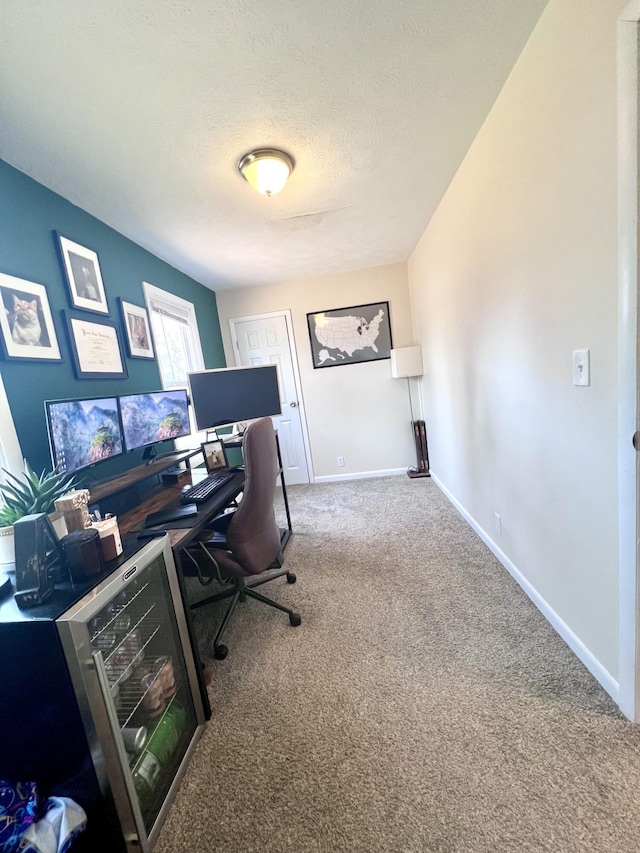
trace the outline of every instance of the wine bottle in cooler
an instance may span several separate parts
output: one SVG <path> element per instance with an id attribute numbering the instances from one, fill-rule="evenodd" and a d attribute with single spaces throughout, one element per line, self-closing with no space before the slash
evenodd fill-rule
<path id="1" fill-rule="evenodd" d="M 139 763 L 135 768 L 132 774 L 134 784 L 139 800 L 141 808 L 144 810 L 148 809 L 153 803 L 158 791 L 158 783 L 161 776 L 161 765 L 155 756 L 146 750 Z"/>
<path id="2" fill-rule="evenodd" d="M 185 723 L 185 710 L 175 702 L 167 709 L 147 743 L 146 750 L 156 758 L 162 768 L 166 768 L 170 765 L 180 741 Z"/>

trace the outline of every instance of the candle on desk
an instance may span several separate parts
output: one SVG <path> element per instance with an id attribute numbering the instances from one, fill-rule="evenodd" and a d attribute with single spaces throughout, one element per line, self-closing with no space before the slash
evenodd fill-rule
<path id="1" fill-rule="evenodd" d="M 123 549 L 117 518 L 118 517 L 112 516 L 101 521 L 93 522 L 90 527 L 98 531 L 100 538 L 104 559 L 107 561 L 114 559 L 122 553 Z"/>

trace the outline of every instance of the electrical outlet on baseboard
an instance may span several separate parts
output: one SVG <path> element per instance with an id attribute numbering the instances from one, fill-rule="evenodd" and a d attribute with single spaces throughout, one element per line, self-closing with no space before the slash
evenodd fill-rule
<path id="1" fill-rule="evenodd" d="M 494 513 L 494 523 L 495 529 L 498 534 L 502 534 L 502 524 L 501 517 L 498 513 Z"/>
<path id="2" fill-rule="evenodd" d="M 340 467 L 344 467 L 345 463 L 344 457 L 342 456 L 338 456 L 337 459 L 337 465 Z"/>

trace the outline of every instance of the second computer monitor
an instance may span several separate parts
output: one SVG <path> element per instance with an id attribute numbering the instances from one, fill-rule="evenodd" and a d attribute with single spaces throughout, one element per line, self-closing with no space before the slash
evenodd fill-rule
<path id="1" fill-rule="evenodd" d="M 122 421 L 125 449 L 129 451 L 148 446 L 154 443 L 189 435 L 191 431 L 189 418 L 187 392 L 183 389 L 120 396 L 119 401 Z"/>

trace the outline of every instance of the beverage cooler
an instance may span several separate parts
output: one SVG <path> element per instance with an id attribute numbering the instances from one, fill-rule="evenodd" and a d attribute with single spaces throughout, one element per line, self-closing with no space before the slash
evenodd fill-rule
<path id="1" fill-rule="evenodd" d="M 31 610 L 19 611 L 12 599 L 0 605 L 0 778 L 37 782 L 43 796 L 68 796 L 77 801 L 88 814 L 87 830 L 78 838 L 78 850 L 150 851 L 205 723 L 197 673 L 187 629 L 185 614 L 168 537 L 149 541 L 98 584 L 85 589 L 56 590 L 49 602 Z"/>

